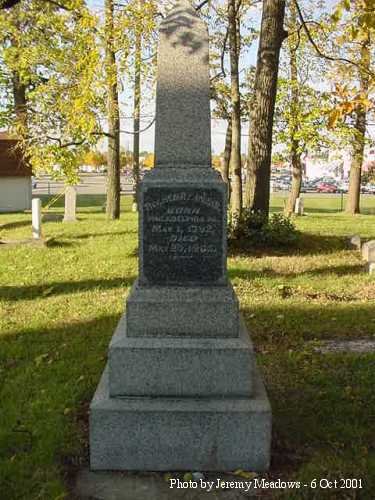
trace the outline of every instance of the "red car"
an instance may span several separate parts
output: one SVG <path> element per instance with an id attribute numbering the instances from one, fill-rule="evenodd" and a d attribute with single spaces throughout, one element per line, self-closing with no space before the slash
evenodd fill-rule
<path id="1" fill-rule="evenodd" d="M 324 193 L 334 193 L 338 192 L 338 188 L 335 185 L 327 183 L 319 183 L 317 186 L 317 192 Z"/>

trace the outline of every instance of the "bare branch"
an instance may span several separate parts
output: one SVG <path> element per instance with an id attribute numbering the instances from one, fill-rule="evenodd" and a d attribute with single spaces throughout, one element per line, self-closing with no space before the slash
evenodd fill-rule
<path id="1" fill-rule="evenodd" d="M 324 53 L 319 47 L 314 40 L 307 26 L 307 23 L 304 18 L 300 7 L 297 0 L 292 0 L 297 10 L 298 16 L 308 39 L 319 56 L 327 60 L 335 62 L 344 62 L 353 65 L 372 76 L 374 76 L 374 73 L 361 65 L 353 61 L 346 58 L 336 57 L 330 56 Z"/>
<path id="2" fill-rule="evenodd" d="M 45 136 L 47 137 L 47 139 L 56 141 L 59 143 L 59 147 L 61 148 L 65 148 L 73 146 L 78 146 L 83 144 L 86 140 L 87 139 L 83 139 L 79 141 L 73 141 L 66 143 L 62 143 L 61 139 L 49 136 Z"/>
<path id="3" fill-rule="evenodd" d="M 195 10 L 198 11 L 205 5 L 210 1 L 208 0 L 203 0 L 196 8 L 195 6 Z"/>
<path id="4" fill-rule="evenodd" d="M 120 130 L 120 133 L 130 134 L 132 135 L 136 134 L 141 133 L 147 130 L 153 125 L 155 121 L 155 116 L 153 119 L 145 128 L 137 130 L 138 131 L 130 131 Z"/>

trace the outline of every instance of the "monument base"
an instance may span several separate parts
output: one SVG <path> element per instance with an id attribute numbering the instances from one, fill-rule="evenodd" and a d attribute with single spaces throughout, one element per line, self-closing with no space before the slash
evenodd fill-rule
<path id="1" fill-rule="evenodd" d="M 138 279 L 133 286 L 127 300 L 126 314 L 127 326 L 127 336 L 132 337 L 195 337 L 199 338 L 206 337 L 216 338 L 223 337 L 238 337 L 239 327 L 239 307 L 238 300 L 230 283 L 225 286 L 207 287 L 161 287 L 157 286 L 151 287 L 140 286 Z"/>
<path id="2" fill-rule="evenodd" d="M 254 392 L 252 398 L 212 398 L 110 397 L 109 390 L 108 369 L 105 370 L 91 405 L 90 420 L 90 462 L 92 470 L 119 470 L 168 471 L 172 470 L 207 471 L 228 471 L 240 468 L 245 470 L 258 471 L 267 470 L 269 466 L 271 434 L 271 409 L 262 381 L 254 364 Z"/>
<path id="3" fill-rule="evenodd" d="M 240 335 L 236 338 L 187 338 L 155 337 L 129 337 L 126 327 L 126 313 L 121 319 L 110 344 L 108 361 L 109 379 L 109 391 L 111 397 L 123 396 L 179 397 L 251 397 L 253 392 L 253 367 L 255 362 L 253 348 L 244 321 L 240 321 Z"/>

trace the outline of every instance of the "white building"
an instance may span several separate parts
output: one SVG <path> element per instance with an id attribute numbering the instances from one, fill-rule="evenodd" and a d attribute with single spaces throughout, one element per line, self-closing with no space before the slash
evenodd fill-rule
<path id="1" fill-rule="evenodd" d="M 32 191 L 31 180 L 31 169 L 25 163 L 20 152 L 16 150 L 17 140 L 13 138 L 4 132 L 0 132 L 0 212 L 8 212 L 23 211 L 31 208 Z"/>

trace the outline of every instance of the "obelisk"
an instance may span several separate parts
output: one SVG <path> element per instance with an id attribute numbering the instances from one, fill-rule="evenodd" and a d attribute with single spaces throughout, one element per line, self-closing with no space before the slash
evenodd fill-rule
<path id="1" fill-rule="evenodd" d="M 226 222 L 227 206 L 226 185 L 211 165 L 210 124 L 210 87 L 208 65 L 208 36 L 206 27 L 187 0 L 180 0 L 161 23 L 158 59 L 155 138 L 155 168 L 146 174 L 140 186 L 139 253 L 139 278 L 134 285 L 127 300 L 126 309 L 110 344 L 108 363 L 91 405 L 90 424 L 90 460 L 92 469 L 141 470 L 266 470 L 270 464 L 271 411 L 267 396 L 256 366 L 252 345 L 246 328 L 240 316 L 237 298 L 227 276 Z"/>

